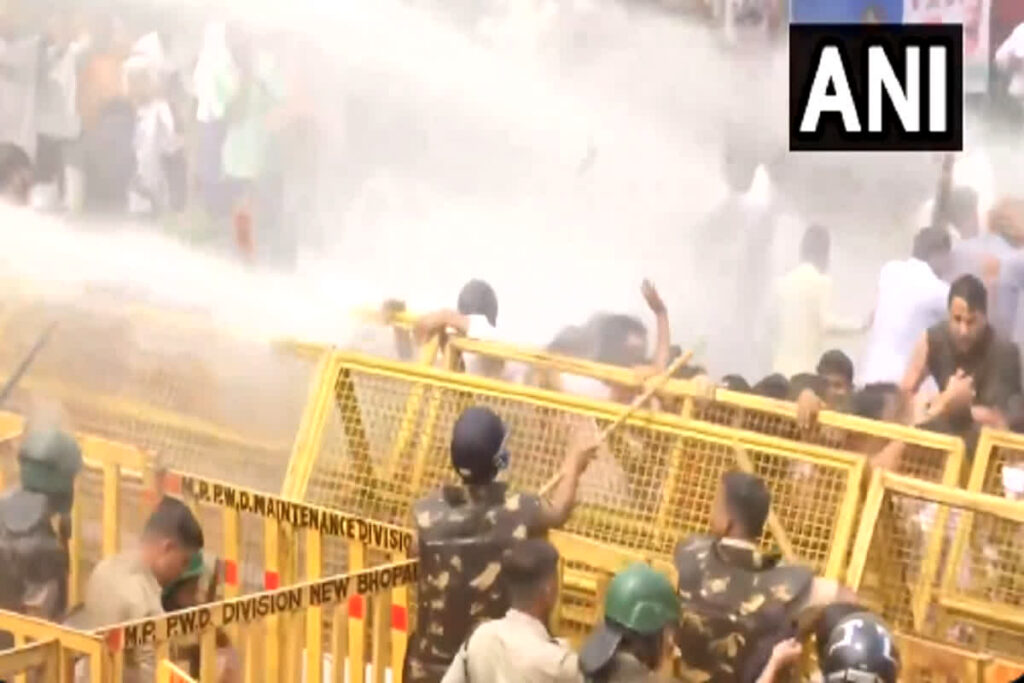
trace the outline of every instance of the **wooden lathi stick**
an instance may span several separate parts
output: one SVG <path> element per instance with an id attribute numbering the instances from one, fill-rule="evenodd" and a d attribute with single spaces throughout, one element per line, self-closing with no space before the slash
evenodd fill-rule
<path id="1" fill-rule="evenodd" d="M 597 444 L 602 443 L 631 416 L 656 394 L 679 369 L 685 366 L 694 355 L 693 351 L 686 351 L 678 357 L 664 370 L 649 380 L 647 389 L 633 400 L 631 404 L 609 425 L 601 431 Z M 540 490 L 539 494 L 544 497 L 555 487 L 562 478 L 561 470 L 548 480 Z"/>

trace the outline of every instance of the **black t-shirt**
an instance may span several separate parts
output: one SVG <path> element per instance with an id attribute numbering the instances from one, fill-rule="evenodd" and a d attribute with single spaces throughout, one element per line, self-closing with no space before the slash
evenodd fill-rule
<path id="1" fill-rule="evenodd" d="M 975 347 L 965 354 L 958 352 L 954 346 L 947 322 L 943 321 L 929 328 L 927 332 L 928 349 L 927 368 L 941 390 L 945 388 L 950 378 L 960 369 L 973 378 L 976 394 L 975 405 L 983 406 L 1005 410 L 1011 396 L 1021 393 L 1021 366 L 1020 355 L 1017 345 L 998 336 L 990 325 L 986 328 Z"/>

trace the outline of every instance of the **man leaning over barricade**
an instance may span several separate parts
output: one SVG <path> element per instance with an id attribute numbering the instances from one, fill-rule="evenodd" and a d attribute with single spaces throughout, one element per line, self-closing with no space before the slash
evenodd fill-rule
<path id="1" fill-rule="evenodd" d="M 82 630 L 94 630 L 120 623 L 156 617 L 163 614 L 162 594 L 164 589 L 179 580 L 204 544 L 203 531 L 191 510 L 180 500 L 164 496 L 145 524 L 139 546 L 101 561 L 94 570 L 87 583 L 83 606 L 68 616 L 67 625 Z M 150 656 L 135 654 L 130 660 L 126 654 L 124 681 L 129 682 L 151 679 L 153 666 Z"/>
<path id="2" fill-rule="evenodd" d="M 594 440 L 577 434 L 570 447 L 560 481 L 549 502 L 533 494 L 508 494 L 507 485 L 494 480 L 508 464 L 508 429 L 497 414 L 484 407 L 470 407 L 457 419 L 451 443 L 451 461 L 462 482 L 461 486 L 444 485 L 440 491 L 416 503 L 413 508 L 418 553 L 421 563 L 418 587 L 418 614 L 416 630 L 410 639 L 405 662 L 405 679 L 408 683 L 439 682 L 476 622 L 502 617 L 508 607 L 499 582 L 502 553 L 516 541 L 539 536 L 567 520 L 574 504 L 579 479 L 597 445 Z"/>

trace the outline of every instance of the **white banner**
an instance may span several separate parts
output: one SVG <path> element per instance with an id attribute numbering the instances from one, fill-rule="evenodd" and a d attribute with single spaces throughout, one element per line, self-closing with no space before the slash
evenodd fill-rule
<path id="1" fill-rule="evenodd" d="M 904 23 L 959 23 L 964 25 L 964 93 L 983 93 L 987 91 L 990 65 L 989 60 L 990 51 L 989 22 L 992 0 L 904 0 Z"/>

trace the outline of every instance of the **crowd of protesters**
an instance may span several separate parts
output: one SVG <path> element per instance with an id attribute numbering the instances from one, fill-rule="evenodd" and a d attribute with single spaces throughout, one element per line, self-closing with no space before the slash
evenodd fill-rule
<path id="1" fill-rule="evenodd" d="M 806 424 L 825 408 L 962 436 L 970 453 L 983 426 L 1024 432 L 1024 401 L 1020 349 L 1022 331 L 1017 314 L 1024 277 L 1024 200 L 1002 199 L 981 216 L 975 191 L 952 184 L 952 157 L 944 164 L 930 225 L 919 229 L 905 257 L 883 264 L 877 280 L 877 298 L 872 314 L 861 320 L 842 320 L 830 312 L 832 281 L 829 269 L 831 251 L 829 229 L 815 224 L 806 228 L 793 269 L 765 287 L 771 332 L 764 375 L 744 376 L 729 367 L 685 367 L 679 376 L 697 380 L 702 393 L 719 387 L 797 402 L 800 420 Z M 650 282 L 643 283 L 642 294 L 657 322 L 654 349 L 650 353 L 648 328 L 640 318 L 623 314 L 597 314 L 581 325 L 565 327 L 547 347 L 549 351 L 635 369 L 640 379 L 661 372 L 681 350 L 671 342 L 666 304 Z M 487 282 L 472 280 L 461 290 L 456 308 L 420 316 L 414 329 L 421 339 L 445 329 L 483 339 L 500 339 L 497 295 Z M 635 396 L 635 390 L 567 374 L 528 372 L 493 359 L 468 359 L 470 372 L 623 402 Z M 862 354 L 829 347 L 828 332 L 867 333 L 867 346 Z M 876 464 L 892 467 L 896 456 L 882 448 Z"/>
<path id="2" fill-rule="evenodd" d="M 144 10 L 125 5 L 14 1 L 0 4 L 0 179 L 6 199 L 44 212 L 110 218 L 124 216 L 162 226 L 173 225 L 214 235 L 245 259 L 268 257 L 286 265 L 294 258 L 294 243 L 284 233 L 281 217 L 287 157 L 309 129 L 291 42 L 241 24 Z"/>

